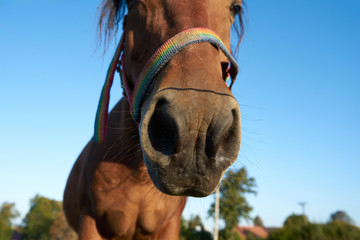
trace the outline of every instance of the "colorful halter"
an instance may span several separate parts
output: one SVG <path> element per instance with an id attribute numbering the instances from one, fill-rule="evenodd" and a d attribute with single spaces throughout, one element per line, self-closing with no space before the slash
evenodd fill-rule
<path id="1" fill-rule="evenodd" d="M 204 28 L 192 28 L 183 31 L 174 36 L 164 43 L 147 62 L 136 81 L 133 92 L 130 89 L 124 68 L 124 62 L 122 53 L 124 46 L 124 33 L 122 37 L 108 70 L 105 83 L 102 90 L 95 121 L 95 131 L 94 140 L 97 142 L 104 142 L 106 137 L 107 123 L 108 115 L 109 95 L 115 71 L 118 67 L 120 71 L 122 86 L 130 105 L 130 111 L 133 118 L 139 124 L 141 106 L 143 98 L 147 90 L 153 79 L 163 66 L 173 58 L 176 54 L 189 45 L 197 43 L 208 42 L 214 45 L 222 51 L 231 63 L 226 71 L 227 77 L 231 76 L 231 81 L 229 88 L 231 89 L 238 72 L 238 66 L 236 61 L 228 51 L 218 35 L 210 29 Z"/>

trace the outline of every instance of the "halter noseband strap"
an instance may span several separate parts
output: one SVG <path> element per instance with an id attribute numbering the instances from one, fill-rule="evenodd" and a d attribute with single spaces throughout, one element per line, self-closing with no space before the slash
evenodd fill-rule
<path id="1" fill-rule="evenodd" d="M 124 62 L 122 53 L 124 46 L 124 32 L 123 34 L 114 56 L 108 70 L 105 83 L 102 90 L 97 112 L 96 115 L 94 140 L 97 142 L 104 142 L 106 135 L 108 114 L 109 96 L 110 90 L 113 80 L 115 70 L 119 67 L 122 82 L 121 84 L 128 100 L 130 104 L 130 111 L 133 118 L 136 122 L 139 122 L 140 116 L 140 111 L 143 97 L 147 90 L 153 79 L 163 66 L 168 62 L 179 52 L 187 46 L 197 43 L 208 42 L 214 45 L 221 50 L 230 61 L 230 65 L 227 70 L 228 77 L 231 76 L 231 82 L 229 88 L 231 88 L 236 78 L 238 71 L 238 66 L 236 61 L 228 51 L 218 35 L 210 29 L 204 28 L 192 28 L 183 31 L 174 36 L 164 43 L 147 62 L 136 81 L 133 92 L 129 87 L 124 67 Z M 120 60 L 120 66 L 118 65 Z"/>

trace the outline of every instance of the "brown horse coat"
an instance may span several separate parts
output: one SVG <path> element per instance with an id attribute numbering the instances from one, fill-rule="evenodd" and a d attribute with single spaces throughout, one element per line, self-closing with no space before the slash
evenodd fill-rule
<path id="1" fill-rule="evenodd" d="M 152 236 L 156 239 L 178 239 L 179 223 L 179 218 L 186 202 L 186 197 L 180 197 L 165 195 L 155 188 L 148 174 L 142 158 L 141 148 L 136 124 L 127 113 L 128 105 L 127 101 L 123 98 L 112 111 L 109 118 L 108 142 L 113 144 L 101 144 L 90 141 L 80 155 L 71 172 L 64 196 L 64 206 L 69 222 L 79 234 L 81 239 L 100 239 L 118 237 L 115 239 L 149 239 L 145 236 Z"/>

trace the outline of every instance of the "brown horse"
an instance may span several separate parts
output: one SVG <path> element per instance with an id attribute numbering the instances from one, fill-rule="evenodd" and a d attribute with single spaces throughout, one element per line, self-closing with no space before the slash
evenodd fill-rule
<path id="1" fill-rule="evenodd" d="M 226 169 L 236 160 L 240 146 L 240 108 L 224 80 L 225 72 L 229 61 L 215 45 L 204 42 L 188 46 L 173 57 L 155 76 L 145 94 L 141 106 L 138 125 L 131 117 L 129 103 L 125 98 L 121 99 L 110 113 L 107 125 L 108 131 L 105 143 L 98 143 L 91 139 L 78 158 L 70 174 L 64 194 L 64 209 L 69 223 L 78 233 L 80 239 L 179 239 L 180 217 L 186 202 L 186 196 L 204 197 L 212 193 L 217 187 Z M 126 6 L 128 10 L 127 20 L 124 24 L 125 34 L 123 56 L 129 87 L 134 88 L 135 82 L 146 62 L 159 47 L 170 38 L 183 30 L 198 27 L 210 29 L 218 34 L 227 48 L 230 49 L 230 29 L 236 18 L 242 26 L 241 0 L 129 0 L 103 0 L 100 23 L 108 37 L 121 18 Z"/>

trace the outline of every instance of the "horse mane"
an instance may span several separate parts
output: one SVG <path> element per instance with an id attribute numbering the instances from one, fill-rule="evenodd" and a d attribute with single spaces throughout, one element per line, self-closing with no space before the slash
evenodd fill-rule
<path id="1" fill-rule="evenodd" d="M 247 7 L 247 6 L 244 0 L 242 1 L 241 2 L 241 8 L 239 12 L 235 17 L 235 19 L 233 25 L 234 29 L 238 39 L 238 41 L 233 54 L 237 54 L 239 47 L 244 35 L 245 31 L 246 19 L 245 14 L 245 10 Z"/>
<path id="2" fill-rule="evenodd" d="M 118 30 L 118 24 L 124 16 L 126 8 L 126 0 L 103 0 L 100 7 L 100 15 L 98 24 L 99 36 L 100 40 L 104 39 L 105 46 L 111 40 L 113 36 L 115 36 Z M 246 8 L 246 4 L 242 0 L 241 9 L 235 18 L 233 25 L 236 34 L 238 39 L 238 41 L 234 52 L 237 53 L 240 44 L 244 34 L 246 21 L 245 20 L 244 8 Z"/>
<path id="3" fill-rule="evenodd" d="M 101 42 L 102 39 L 104 39 L 105 46 L 107 42 L 111 41 L 112 37 L 115 36 L 118 30 L 118 24 L 123 17 L 124 17 L 126 6 L 126 0 L 103 0 L 100 7 L 100 15 L 98 25 L 99 38 Z"/>

